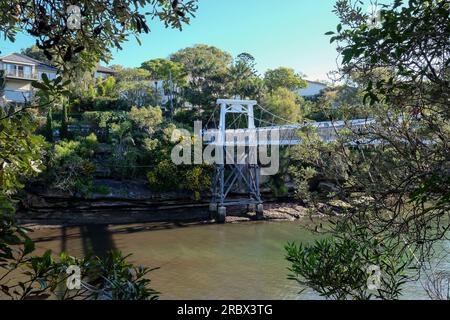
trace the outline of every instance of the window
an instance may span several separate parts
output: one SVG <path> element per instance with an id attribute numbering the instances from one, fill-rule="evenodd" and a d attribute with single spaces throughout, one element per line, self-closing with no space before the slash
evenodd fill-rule
<path id="1" fill-rule="evenodd" d="M 29 78 L 33 77 L 32 76 L 32 67 L 30 66 L 11 64 L 7 63 L 9 64 L 5 64 L 5 68 L 7 72 L 7 75 L 18 77 Z"/>

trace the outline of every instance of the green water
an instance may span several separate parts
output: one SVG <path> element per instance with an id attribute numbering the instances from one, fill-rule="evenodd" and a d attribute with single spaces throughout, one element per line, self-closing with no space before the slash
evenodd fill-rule
<path id="1" fill-rule="evenodd" d="M 309 242 L 315 239 L 313 235 L 301 227 L 303 222 L 253 222 L 238 224 L 216 225 L 190 225 L 166 223 L 119 226 L 94 226 L 52 229 L 35 231 L 32 236 L 36 241 L 39 251 L 49 249 L 55 252 L 68 251 L 71 255 L 80 256 L 92 251 L 100 255 L 111 249 L 117 249 L 125 253 L 134 253 L 129 259 L 134 263 L 151 267 L 161 268 L 151 273 L 152 286 L 161 293 L 161 299 L 319 299 L 311 290 L 298 295 L 300 289 L 294 281 L 287 280 L 288 264 L 284 258 L 284 245 L 288 242 Z M 404 298 L 427 298 L 418 282 L 408 285 Z"/>

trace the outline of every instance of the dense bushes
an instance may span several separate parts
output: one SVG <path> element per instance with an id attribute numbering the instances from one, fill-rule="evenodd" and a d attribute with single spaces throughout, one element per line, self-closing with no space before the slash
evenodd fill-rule
<path id="1" fill-rule="evenodd" d="M 91 111 L 112 111 L 110 110 L 119 111 L 127 111 L 131 108 L 127 101 L 120 98 L 110 97 L 100 96 L 102 97 L 92 97 L 77 99 L 73 104 L 73 110 L 80 112 Z"/>
<path id="2" fill-rule="evenodd" d="M 86 194 L 92 190 L 93 184 L 93 179 L 96 167 L 92 160 L 95 153 L 99 146 L 96 135 L 92 134 L 87 137 L 69 141 L 65 140 L 60 141 L 54 145 L 51 151 L 51 157 L 49 161 L 49 167 L 46 173 L 46 177 L 52 187 L 66 192 Z"/>
<path id="3" fill-rule="evenodd" d="M 154 190 L 167 191 L 178 190 L 181 188 L 182 180 L 182 176 L 180 175 L 179 168 L 174 163 L 169 160 L 163 160 L 157 164 L 155 168 L 147 173 L 147 176 L 150 187 Z"/>
<path id="4" fill-rule="evenodd" d="M 211 185 L 211 167 L 205 165 L 191 166 L 177 166 L 170 160 L 163 160 L 157 164 L 155 168 L 148 172 L 147 176 L 150 187 L 154 190 L 167 191 L 187 190 L 192 192 L 192 196 L 194 200 L 200 200 L 202 193 L 209 190 Z"/>

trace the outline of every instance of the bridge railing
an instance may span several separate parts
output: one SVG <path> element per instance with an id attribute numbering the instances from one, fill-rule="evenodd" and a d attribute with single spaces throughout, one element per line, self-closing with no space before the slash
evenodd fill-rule
<path id="1" fill-rule="evenodd" d="M 354 131 L 361 130 L 367 131 L 370 125 L 376 122 L 372 119 L 356 119 L 356 120 L 328 122 L 312 122 L 295 125 L 282 125 L 267 127 L 261 127 L 253 129 L 229 129 L 225 130 L 225 146 L 234 145 L 250 145 L 254 144 L 261 145 L 294 145 L 302 142 L 297 132 L 301 129 L 308 127 L 316 129 L 319 136 L 324 142 L 331 142 L 336 140 L 340 131 L 344 129 L 349 128 Z M 202 131 L 204 144 L 215 144 L 219 140 L 218 138 L 222 132 L 218 129 L 210 129 Z"/>

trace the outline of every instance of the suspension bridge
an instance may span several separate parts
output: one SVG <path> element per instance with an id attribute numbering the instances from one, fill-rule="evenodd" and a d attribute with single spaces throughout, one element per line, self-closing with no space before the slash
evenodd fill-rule
<path id="1" fill-rule="evenodd" d="M 260 190 L 261 176 L 275 174 L 267 169 L 267 165 L 271 165 L 270 161 L 279 161 L 277 152 L 280 147 L 288 147 L 302 143 L 298 133 L 302 128 L 309 127 L 315 129 L 321 140 L 327 142 L 335 141 L 339 136 L 340 131 L 349 127 L 353 130 L 367 130 L 375 121 L 371 119 L 358 119 L 349 121 L 294 123 L 272 112 L 259 104 L 255 100 L 219 99 L 216 107 L 220 107 L 219 120 L 215 119 L 215 109 L 208 122 L 201 132 L 201 136 L 204 144 L 215 150 L 214 161 L 215 168 L 212 184 L 212 196 L 210 204 L 210 210 L 214 215 L 217 222 L 221 223 L 225 222 L 228 206 L 255 206 L 257 218 L 263 218 L 263 201 Z M 236 198 L 233 194 L 245 195 L 245 198 Z M 261 161 L 262 154 L 265 161 Z M 270 157 L 266 155 L 270 152 Z"/>

